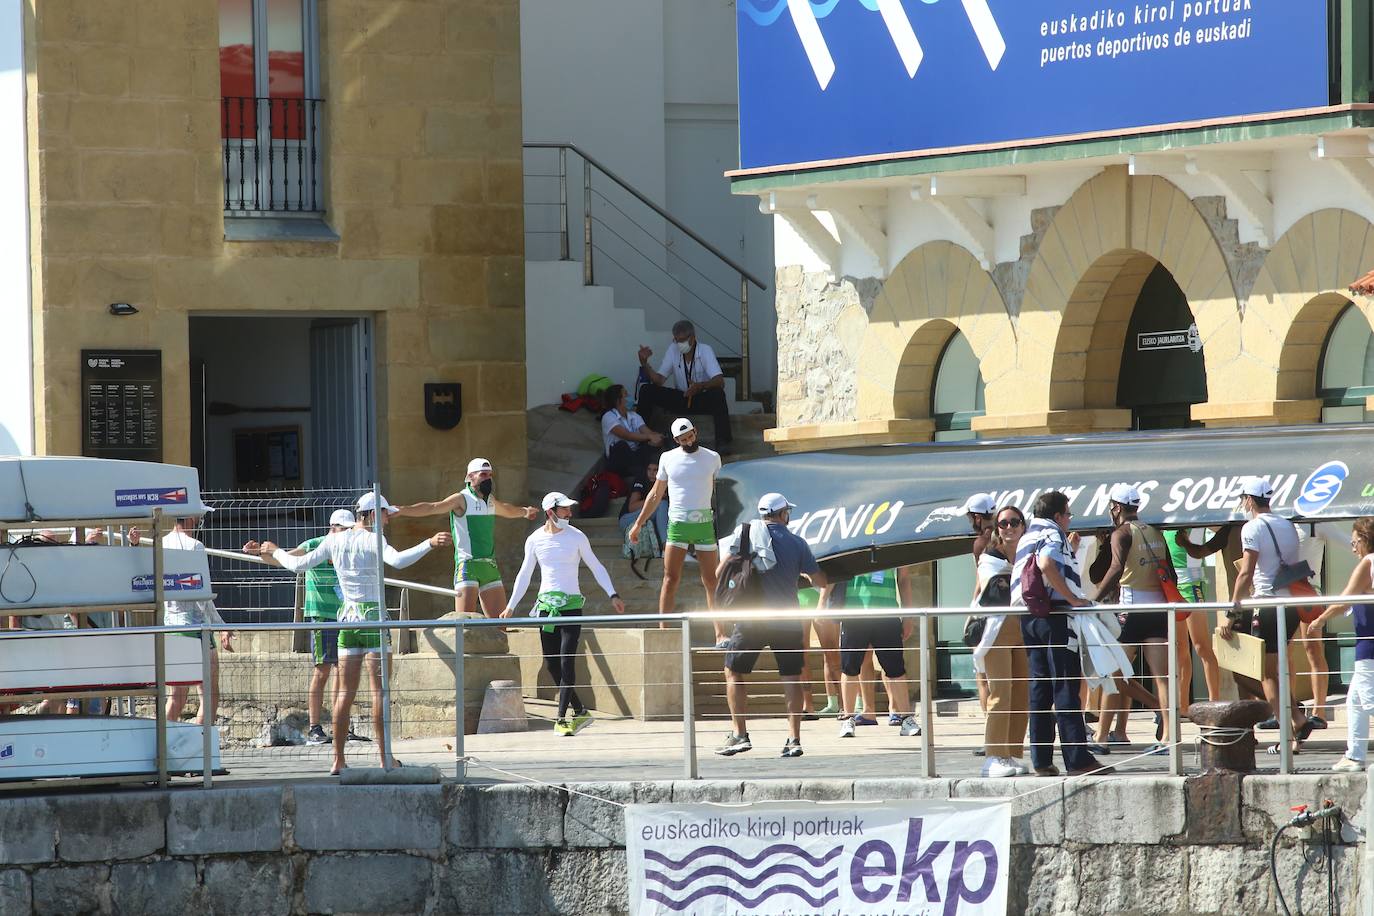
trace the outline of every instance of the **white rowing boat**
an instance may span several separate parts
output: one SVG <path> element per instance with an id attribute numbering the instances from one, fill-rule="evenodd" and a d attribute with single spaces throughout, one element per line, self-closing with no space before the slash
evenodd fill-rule
<path id="1" fill-rule="evenodd" d="M 152 603 L 154 596 L 153 551 L 144 548 L 77 545 L 0 545 L 0 613 L 26 608 L 71 608 Z M 206 552 L 202 551 L 163 549 L 164 595 L 170 602 L 214 599 Z"/>
<path id="2" fill-rule="evenodd" d="M 156 683 L 153 634 L 131 634 L 101 630 L 98 635 L 68 636 L 39 636 L 8 640 L 4 644 L 4 657 L 0 667 L 0 702 L 5 693 L 55 692 L 150 687 Z M 174 633 L 166 638 L 166 678 L 169 685 L 199 684 L 202 679 L 201 649 L 199 639 Z"/>
<path id="3" fill-rule="evenodd" d="M 151 719 L 96 716 L 0 716 L 0 781 L 69 777 L 121 776 L 157 773 L 155 721 Z M 174 774 L 199 774 L 203 769 L 203 728 L 185 723 L 168 723 L 167 770 Z M 211 766 L 215 771 L 221 770 L 218 729 L 211 728 Z"/>
<path id="4" fill-rule="evenodd" d="M 198 474 L 194 468 L 147 462 L 75 457 L 0 457 L 0 522 L 30 523 L 45 520 L 146 518 L 159 507 L 169 517 L 198 517 L 208 511 L 201 498 Z"/>

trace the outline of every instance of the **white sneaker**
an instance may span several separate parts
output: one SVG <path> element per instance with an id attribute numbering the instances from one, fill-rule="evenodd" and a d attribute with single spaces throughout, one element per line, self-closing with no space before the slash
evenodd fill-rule
<path id="1" fill-rule="evenodd" d="M 855 725 L 852 717 L 841 719 L 840 723 L 839 738 L 854 738 L 856 733 Z"/>
<path id="2" fill-rule="evenodd" d="M 1005 758 L 1005 761 L 1017 770 L 1017 775 L 1026 775 L 1031 771 L 1022 760 L 1014 758 Z"/>
<path id="3" fill-rule="evenodd" d="M 1337 771 L 1360 772 L 1366 768 L 1366 764 L 1362 761 L 1358 761 L 1348 757 L 1344 756 L 1332 766 L 1332 770 Z"/>
<path id="4" fill-rule="evenodd" d="M 1019 775 L 1019 769 L 1007 758 L 987 758 L 982 768 L 981 775 L 985 778 L 1007 778 Z"/>

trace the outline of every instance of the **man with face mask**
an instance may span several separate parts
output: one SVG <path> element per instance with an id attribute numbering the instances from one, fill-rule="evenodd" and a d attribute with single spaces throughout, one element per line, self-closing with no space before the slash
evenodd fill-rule
<path id="1" fill-rule="evenodd" d="M 665 355 L 657 372 L 648 365 L 653 352 L 648 346 L 641 346 L 638 354 L 641 367 L 652 383 L 643 385 L 638 391 L 637 402 L 639 412 L 653 425 L 655 408 L 662 408 L 666 416 L 686 414 L 708 414 L 712 417 L 716 448 L 727 447 L 732 440 L 728 406 L 724 390 L 724 376 L 711 346 L 697 341 L 693 324 L 683 319 L 672 327 L 673 344 Z"/>
<path id="2" fill-rule="evenodd" d="M 542 501 L 546 523 L 526 539 L 522 566 L 515 580 L 509 605 L 499 615 L 509 619 L 527 590 L 535 565 L 540 569 L 541 583 L 531 617 L 581 617 L 585 601 L 580 589 L 579 566 L 584 563 L 590 569 L 599 586 L 606 592 L 616 613 L 624 613 L 625 608 L 604 567 L 595 555 L 585 534 L 570 525 L 571 513 L 576 502 L 560 492 L 550 492 Z M 559 691 L 559 705 L 554 730 L 560 735 L 573 736 L 592 721 L 574 688 L 576 663 L 581 626 L 577 624 L 551 625 L 540 627 L 541 647 L 548 671 Z M 567 714 L 570 707 L 573 713 L 570 719 Z"/>
<path id="3" fill-rule="evenodd" d="M 715 556 L 717 550 L 712 503 L 716 477 L 722 466 L 719 454 L 700 445 L 695 428 L 689 419 L 677 418 L 672 425 L 673 438 L 679 447 L 665 452 L 660 458 L 656 480 L 628 533 L 630 542 L 637 545 L 642 528 L 649 523 L 665 494 L 669 499 L 669 521 L 663 556 L 663 576 L 659 604 L 660 613 L 674 612 L 676 594 L 689 548 L 698 554 L 701 581 L 705 589 L 708 610 L 712 605 L 717 579 Z M 717 646 L 723 645 L 727 637 L 723 623 L 715 622 Z"/>
<path id="4" fill-rule="evenodd" d="M 484 614 L 495 618 L 506 605 L 506 595 L 495 555 L 494 522 L 496 517 L 535 520 L 539 514 L 533 506 L 517 507 L 493 497 L 493 466 L 486 458 L 474 458 L 468 463 L 465 488 L 437 502 L 423 502 L 401 507 L 396 514 L 403 517 L 421 517 L 449 513 L 455 556 L 454 588 L 458 593 L 455 599 L 455 610 L 467 614 L 476 614 L 479 598 Z"/>

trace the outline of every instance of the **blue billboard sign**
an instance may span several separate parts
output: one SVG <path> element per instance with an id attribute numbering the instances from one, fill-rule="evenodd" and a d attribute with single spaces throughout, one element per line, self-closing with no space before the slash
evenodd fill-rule
<path id="1" fill-rule="evenodd" d="M 1042 138 L 1328 105 L 1327 0 L 839 0 L 737 0 L 742 169 Z"/>

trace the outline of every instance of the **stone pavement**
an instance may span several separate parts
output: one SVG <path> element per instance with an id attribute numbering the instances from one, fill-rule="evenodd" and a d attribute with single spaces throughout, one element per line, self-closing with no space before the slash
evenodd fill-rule
<path id="1" fill-rule="evenodd" d="M 547 703 L 529 700 L 530 730 L 522 733 L 466 736 L 470 778 L 495 781 L 604 782 L 682 779 L 683 741 L 681 721 L 650 722 L 600 717 L 576 737 L 561 737 L 552 732 L 553 707 Z M 754 750 L 729 759 L 711 752 L 730 728 L 723 720 L 697 721 L 698 772 L 703 779 L 760 779 L 899 778 L 917 776 L 921 738 L 901 738 L 895 729 L 884 724 L 859 729 L 855 739 L 839 739 L 834 719 L 803 723 L 804 758 L 783 760 L 779 755 L 787 731 L 784 720 L 760 718 L 749 723 Z M 328 779 L 330 752 L 328 747 L 288 747 L 280 748 L 226 749 L 224 759 L 231 773 L 216 782 L 230 785 L 247 780 Z M 935 718 L 937 774 L 947 778 L 977 777 L 983 760 L 971 753 L 982 741 L 982 719 L 969 716 Z M 1136 712 L 1128 732 L 1135 744 L 1128 754 L 1116 749 L 1107 759 L 1125 775 L 1167 775 L 1167 757 L 1144 757 L 1123 763 L 1153 743 L 1153 722 L 1147 713 Z M 405 763 L 438 766 L 446 777 L 453 774 L 454 751 L 451 737 L 399 739 L 392 750 Z M 1329 730 L 1318 732 L 1294 760 L 1296 772 L 1326 772 L 1344 751 L 1344 725 L 1334 722 Z M 1196 773 L 1196 727 L 1183 723 L 1185 773 Z M 374 744 L 350 745 L 350 765 L 378 766 L 377 750 Z M 1277 773 L 1277 758 L 1259 755 L 1260 772 Z M 1259 732 L 1262 747 L 1276 740 L 1277 732 Z"/>

